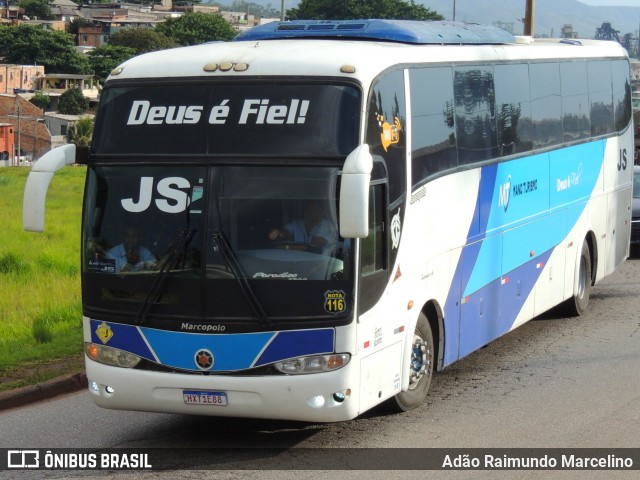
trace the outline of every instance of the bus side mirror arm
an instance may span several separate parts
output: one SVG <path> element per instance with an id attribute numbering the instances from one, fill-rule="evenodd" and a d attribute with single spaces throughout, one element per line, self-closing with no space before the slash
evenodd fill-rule
<path id="1" fill-rule="evenodd" d="M 72 144 L 66 144 L 50 151 L 43 155 L 34 165 L 28 176 L 24 192 L 23 201 L 23 226 L 24 230 L 36 232 L 42 232 L 44 228 L 45 200 L 50 182 L 53 177 L 55 172 L 67 165 L 75 163 L 77 151 L 76 145 Z"/>
<path id="2" fill-rule="evenodd" d="M 340 194 L 340 235 L 344 238 L 364 238 L 368 236 L 369 230 L 369 222 L 368 218 L 369 208 L 369 189 L 371 174 L 373 166 L 373 159 L 367 144 L 362 144 L 350 153 L 346 159 L 342 171 Z"/>

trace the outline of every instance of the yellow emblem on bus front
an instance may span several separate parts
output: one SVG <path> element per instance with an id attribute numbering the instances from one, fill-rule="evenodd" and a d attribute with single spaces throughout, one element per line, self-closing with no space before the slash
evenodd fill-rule
<path id="1" fill-rule="evenodd" d="M 402 130 L 401 123 L 398 117 L 394 117 L 394 124 L 390 124 L 386 121 L 382 115 L 378 115 L 378 123 L 381 129 L 381 143 L 385 151 L 387 151 L 390 145 L 399 143 L 400 139 L 400 131 Z"/>
<path id="2" fill-rule="evenodd" d="M 112 338 L 113 334 L 113 332 L 108 325 L 104 322 L 100 325 L 99 325 L 95 332 L 99 339 L 105 344 Z"/>

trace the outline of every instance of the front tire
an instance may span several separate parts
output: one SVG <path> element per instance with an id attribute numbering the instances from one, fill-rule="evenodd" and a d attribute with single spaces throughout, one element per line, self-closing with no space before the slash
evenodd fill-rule
<path id="1" fill-rule="evenodd" d="M 412 344 L 409 387 L 407 391 L 399 393 L 389 400 L 389 406 L 393 411 L 400 412 L 405 412 L 416 408 L 421 405 L 424 401 L 428 392 L 433 374 L 434 360 L 434 346 L 432 330 L 424 313 L 421 313 L 417 323 Z"/>
<path id="2" fill-rule="evenodd" d="M 578 274 L 578 287 L 577 291 L 566 303 L 566 310 L 569 315 L 574 316 L 580 316 L 586 312 L 588 306 L 590 294 L 592 287 L 592 268 L 590 250 L 588 243 L 586 241 L 583 243 Z"/>

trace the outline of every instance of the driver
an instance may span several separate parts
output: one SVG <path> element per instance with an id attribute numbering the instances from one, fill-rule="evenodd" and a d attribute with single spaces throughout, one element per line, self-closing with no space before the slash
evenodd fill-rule
<path id="1" fill-rule="evenodd" d="M 306 203 L 303 218 L 294 219 L 282 228 L 275 228 L 270 231 L 268 236 L 270 240 L 275 241 L 277 240 L 292 241 L 305 244 L 316 247 L 325 255 L 332 253 L 335 249 L 337 240 L 337 233 L 335 228 L 332 223 L 325 217 L 321 201 L 315 200 L 311 200 Z"/>
<path id="2" fill-rule="evenodd" d="M 141 245 L 141 233 L 139 227 L 132 223 L 128 222 L 124 228 L 123 241 L 106 252 L 105 258 L 115 260 L 115 267 L 116 273 L 146 270 L 155 268 L 157 261 L 156 257 L 145 247 Z"/>

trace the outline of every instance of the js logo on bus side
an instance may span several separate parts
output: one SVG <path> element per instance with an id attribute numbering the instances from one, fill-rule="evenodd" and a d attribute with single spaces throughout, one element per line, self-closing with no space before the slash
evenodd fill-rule
<path id="1" fill-rule="evenodd" d="M 325 298 L 324 307 L 327 312 L 333 314 L 337 314 L 346 311 L 346 296 L 344 291 L 338 290 L 332 290 L 324 293 Z"/>
<path id="2" fill-rule="evenodd" d="M 627 150 L 622 148 L 619 152 L 619 158 L 617 166 L 617 171 L 626 170 L 627 166 Z"/>

